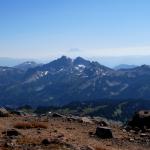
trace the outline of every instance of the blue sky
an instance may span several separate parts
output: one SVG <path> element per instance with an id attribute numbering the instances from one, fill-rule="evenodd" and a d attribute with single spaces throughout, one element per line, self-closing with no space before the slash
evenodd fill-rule
<path id="1" fill-rule="evenodd" d="M 150 55 L 150 0 L 0 0 L 0 57 L 27 58 L 47 58 L 58 57 L 62 55 L 67 55 L 72 57 L 79 56 L 88 57 L 117 56 L 140 55 Z"/>

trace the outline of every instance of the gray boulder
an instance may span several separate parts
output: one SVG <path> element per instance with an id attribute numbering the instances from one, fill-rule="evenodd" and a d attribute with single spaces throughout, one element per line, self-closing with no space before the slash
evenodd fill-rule
<path id="1" fill-rule="evenodd" d="M 99 126 L 96 128 L 96 132 L 95 135 L 100 138 L 104 139 L 113 138 L 112 132 L 111 128 Z"/>
<path id="2" fill-rule="evenodd" d="M 131 120 L 131 121 L 128 122 L 128 126 L 129 126 L 133 129 L 138 129 L 144 131 L 148 129 L 150 129 L 150 110 L 142 110 L 136 113 L 135 114 Z"/>

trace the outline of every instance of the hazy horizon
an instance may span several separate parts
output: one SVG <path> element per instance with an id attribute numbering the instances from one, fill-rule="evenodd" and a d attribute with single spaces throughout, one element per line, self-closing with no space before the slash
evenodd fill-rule
<path id="1" fill-rule="evenodd" d="M 126 65 L 131 65 L 140 66 L 146 64 L 146 65 L 150 65 L 150 55 L 146 56 L 114 56 L 92 57 L 82 57 L 85 59 L 92 61 L 96 61 L 103 65 L 113 68 L 119 65 L 125 64 Z M 28 61 L 34 61 L 38 63 L 48 63 L 63 56 L 62 54 L 61 56 L 48 58 L 48 57 L 36 59 L 37 58 L 20 58 L 4 57 L 0 57 L 0 66 L 7 66 L 11 67 L 22 63 Z M 76 57 L 71 57 L 69 58 L 75 59 Z M 70 56 L 66 55 L 64 55 L 68 57 Z M 77 57 L 81 57 L 82 56 L 77 56 Z"/>

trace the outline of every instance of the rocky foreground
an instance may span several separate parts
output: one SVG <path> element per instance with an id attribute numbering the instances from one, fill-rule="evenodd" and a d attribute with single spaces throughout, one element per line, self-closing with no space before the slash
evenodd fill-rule
<path id="1" fill-rule="evenodd" d="M 0 117 L 0 150 L 150 150 L 150 134 L 149 130 L 141 131 L 143 130 L 135 130 L 138 128 L 132 128 L 127 126 L 125 127 L 118 123 L 114 122 L 107 121 L 100 118 L 81 117 L 69 116 L 65 116 L 57 114 L 48 115 L 37 117 L 39 116 L 24 116 L 12 115 L 8 117 Z"/>

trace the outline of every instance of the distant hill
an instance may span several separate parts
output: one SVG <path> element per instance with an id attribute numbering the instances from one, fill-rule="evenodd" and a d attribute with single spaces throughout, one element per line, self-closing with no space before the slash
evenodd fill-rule
<path id="1" fill-rule="evenodd" d="M 13 58 L 1 57 L 0 58 L 0 66 L 5 66 L 12 67 L 27 61 L 32 61 L 34 60 L 26 59 L 19 59 L 15 58 L 17 59 Z"/>
<path id="2" fill-rule="evenodd" d="M 33 61 L 27 61 L 25 62 L 24 62 L 18 65 L 14 66 L 14 68 L 20 69 L 26 71 L 31 68 L 33 68 L 41 65 L 43 64 L 39 64 Z"/>
<path id="3" fill-rule="evenodd" d="M 145 64 L 150 65 L 150 55 L 142 55 L 138 56 L 134 55 L 135 56 L 112 56 L 108 57 L 110 56 L 98 57 L 100 56 L 96 57 L 94 57 L 91 59 L 99 62 L 100 62 L 100 63 L 110 67 L 113 68 L 116 66 L 118 66 L 120 64 L 131 64 L 131 65 L 133 64 L 139 66 L 143 64 Z"/>
<path id="4" fill-rule="evenodd" d="M 134 65 L 122 64 L 119 65 L 113 68 L 116 70 L 125 69 L 132 69 L 137 67 L 139 66 Z"/>

